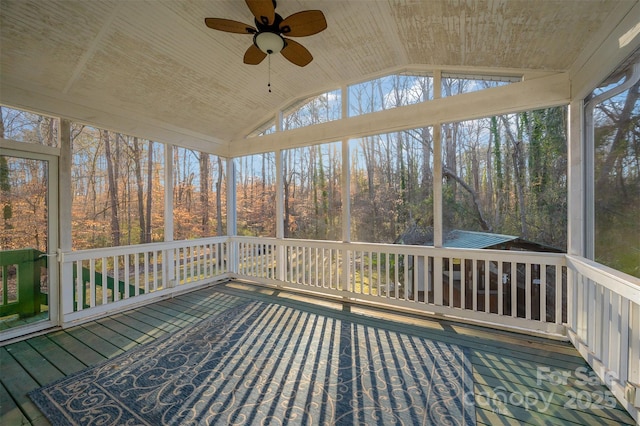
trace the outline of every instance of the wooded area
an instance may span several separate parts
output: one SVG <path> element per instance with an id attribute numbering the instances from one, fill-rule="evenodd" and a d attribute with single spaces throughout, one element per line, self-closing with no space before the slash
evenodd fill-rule
<path id="1" fill-rule="evenodd" d="M 563 250 L 566 246 L 567 209 L 566 198 L 566 107 L 550 109 L 443 125 L 442 136 L 445 231 L 464 229 L 515 235 Z M 351 239 L 358 241 L 392 243 L 411 226 L 417 225 L 428 228 L 433 226 L 433 130 L 429 127 L 367 137 L 349 141 L 350 165 Z M 285 236 L 314 239 L 341 239 L 342 157 L 339 143 L 283 151 Z M 261 212 L 273 211 L 275 196 L 275 160 L 273 152 L 239 159 L 238 196 L 239 229 L 246 235 L 275 236 L 275 221 L 271 215 L 261 216 Z M 357 115 L 428 100 L 433 94 L 432 78 L 423 76 L 397 75 L 363 83 L 350 88 L 350 114 Z M 288 112 L 284 126 L 293 128 L 322 122 L 333 116 L 335 108 L 327 96 L 320 96 L 301 105 L 297 113 Z M 448 96 L 508 83 L 497 81 L 483 81 L 445 78 L 442 93 Z"/>
<path id="2" fill-rule="evenodd" d="M 78 124 L 72 124 L 71 131 L 73 157 L 72 172 L 72 229 L 73 249 L 83 249 L 144 243 L 164 240 L 164 191 L 165 185 L 164 144 Z M 226 231 L 226 176 L 224 160 L 216 156 L 176 147 L 173 151 L 174 209 L 174 239 L 189 239 L 214 235 L 223 235 Z M 29 180 L 27 185 L 25 176 L 32 176 L 36 172 L 25 170 L 25 164 L 32 168 L 43 166 L 40 162 L 23 160 L 2 156 L 0 162 L 3 217 L 3 248 L 32 247 L 46 237 L 38 235 L 46 228 L 46 173 L 40 171 L 40 181 Z M 57 120 L 2 107 L 4 135 L 9 139 L 57 147 Z"/>
<path id="3" fill-rule="evenodd" d="M 145 243 L 164 240 L 164 209 L 165 187 L 164 144 L 88 127 L 84 127 L 73 132 L 74 248 L 104 247 Z M 176 147 L 173 151 L 173 191 L 174 239 L 179 240 L 225 234 L 226 200 L 225 169 L 223 160 L 216 156 Z"/>

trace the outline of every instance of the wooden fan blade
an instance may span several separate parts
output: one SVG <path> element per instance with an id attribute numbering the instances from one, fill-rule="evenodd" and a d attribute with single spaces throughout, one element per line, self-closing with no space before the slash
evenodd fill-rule
<path id="1" fill-rule="evenodd" d="M 294 41 L 289 39 L 285 39 L 286 45 L 281 52 L 284 57 L 291 62 L 296 65 L 303 67 L 310 63 L 313 59 L 312 55 L 305 47 L 298 43 Z"/>
<path id="2" fill-rule="evenodd" d="M 217 18 L 205 18 L 205 23 L 207 27 L 217 30 L 234 33 L 249 34 L 254 34 L 258 31 L 254 27 L 237 21 L 225 19 Z"/>
<path id="3" fill-rule="evenodd" d="M 307 36 L 319 33 L 327 28 L 327 23 L 323 13 L 319 10 L 308 10 L 293 14 L 283 20 L 279 27 L 281 33 L 286 36 L 298 37 Z"/>
<path id="4" fill-rule="evenodd" d="M 275 17 L 275 8 L 273 0 L 246 0 L 246 3 L 252 13 L 255 17 L 257 21 L 267 26 L 273 24 Z"/>
<path id="5" fill-rule="evenodd" d="M 243 60 L 245 64 L 256 65 L 260 63 L 268 55 L 262 51 L 256 46 L 253 43 L 246 51 Z"/>

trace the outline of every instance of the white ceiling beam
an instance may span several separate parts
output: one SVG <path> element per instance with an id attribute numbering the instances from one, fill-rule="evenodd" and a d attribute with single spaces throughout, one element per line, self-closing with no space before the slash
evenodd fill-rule
<path id="1" fill-rule="evenodd" d="M 78 62 L 62 93 L 68 93 L 71 88 L 85 70 L 87 63 L 94 55 L 102 43 L 114 20 L 119 13 L 123 3 L 118 3 L 113 9 L 109 16 L 105 20 L 99 32 L 87 50 L 83 54 Z"/>
<path id="2" fill-rule="evenodd" d="M 570 87 L 567 73 L 559 73 L 553 75 L 511 84 L 504 86 L 445 98 L 368 114 L 257 137 L 230 141 L 229 156 L 233 157 L 330 142 L 433 125 L 441 123 L 481 118 L 496 115 L 536 109 L 553 106 L 568 104 L 570 100 Z"/>
<path id="3" fill-rule="evenodd" d="M 36 92 L 17 87 L 4 80 L 0 83 L 0 104 L 48 116 L 65 118 L 80 123 L 95 127 L 155 141 L 171 144 L 227 157 L 227 144 L 210 136 L 205 135 L 158 120 L 141 117 L 117 107 L 106 107 L 100 110 L 75 103 L 54 94 L 47 94 L 45 89 L 41 89 Z"/>

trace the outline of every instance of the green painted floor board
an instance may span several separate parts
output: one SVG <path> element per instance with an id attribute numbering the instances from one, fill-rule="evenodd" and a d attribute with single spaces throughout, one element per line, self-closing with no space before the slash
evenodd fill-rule
<path id="1" fill-rule="evenodd" d="M 2 373 L 0 381 L 7 391 L 15 403 L 29 420 L 33 420 L 43 415 L 36 406 L 31 401 L 27 395 L 28 392 L 39 387 L 39 385 L 22 367 L 4 347 L 0 347 L 0 369 Z M 0 424 L 4 424 L 1 420 Z"/>
<path id="2" fill-rule="evenodd" d="M 108 342 L 112 345 L 122 350 L 123 352 L 134 348 L 139 345 L 136 341 L 107 327 L 99 322 L 93 322 L 82 326 L 82 327 L 95 335 L 99 338 Z"/>
<path id="3" fill-rule="evenodd" d="M 86 344 L 73 336 L 66 331 L 60 331 L 49 334 L 48 337 L 59 346 L 66 350 L 86 366 L 96 364 L 108 358 L 102 355 Z"/>
<path id="4" fill-rule="evenodd" d="M 41 385 L 47 384 L 65 376 L 65 374 L 59 370 L 46 358 L 25 341 L 14 343 L 4 347 L 21 366 Z"/>
<path id="5" fill-rule="evenodd" d="M 484 425 L 491 426 L 511 426 L 534 425 L 533 423 L 527 422 L 513 418 L 500 415 L 494 410 L 476 407 L 476 421 L 478 426 Z M 537 423 L 535 426 L 539 426 Z"/>
<path id="6" fill-rule="evenodd" d="M 610 409 L 604 410 L 596 410 L 595 413 L 606 419 L 625 421 L 629 414 L 618 405 L 609 390 L 594 376 L 587 376 L 589 381 L 574 376 L 566 378 L 566 385 L 556 382 L 552 382 L 543 378 L 539 380 L 536 372 L 509 374 L 504 374 L 474 364 L 474 382 L 497 388 L 502 387 L 510 391 L 525 393 L 529 391 L 554 395 L 553 400 L 557 404 L 571 406 L 580 403 L 590 403 L 595 408 L 601 405 Z M 575 398 L 583 398 L 578 402 Z M 591 397 L 591 401 L 586 400 Z"/>
<path id="7" fill-rule="evenodd" d="M 123 317 L 121 314 L 118 318 L 114 317 L 98 320 L 97 323 L 110 330 L 111 332 L 116 333 L 138 344 L 143 344 L 155 340 L 155 338 L 144 332 L 137 329 L 130 324 L 128 324 L 118 321 L 118 319 Z"/>
<path id="8" fill-rule="evenodd" d="M 551 371 L 574 371 L 578 368 L 586 366 L 586 362 L 568 364 L 564 363 L 560 364 L 554 363 L 552 357 L 548 360 L 537 358 L 533 360 L 529 360 L 521 354 L 516 354 L 506 351 L 502 354 L 479 350 L 475 348 L 471 347 L 471 360 L 474 365 L 480 365 L 499 370 L 511 371 L 518 369 L 532 371 L 537 371 L 537 367 L 545 366 Z M 447 341 L 447 343 L 453 343 L 456 341 Z M 458 343 L 463 346 L 467 346 L 466 345 Z"/>
<path id="9" fill-rule="evenodd" d="M 204 312 L 207 312 L 212 309 L 215 310 L 223 310 L 237 305 L 242 302 L 243 299 L 233 296 L 220 293 L 216 295 L 208 295 L 205 293 L 194 293 L 196 292 L 186 294 L 182 297 L 174 299 L 176 303 L 191 307 L 194 309 L 198 309 Z"/>
<path id="10" fill-rule="evenodd" d="M 175 332 L 181 329 L 181 327 L 179 327 L 174 324 L 168 323 L 167 321 L 148 314 L 148 309 L 141 309 L 143 308 L 133 311 L 129 311 L 126 313 L 127 317 L 130 317 L 140 322 L 156 328 L 159 330 L 170 333 Z"/>
<path id="11" fill-rule="evenodd" d="M 119 323 L 123 327 L 127 328 L 128 327 L 133 329 L 139 332 L 153 340 L 161 337 L 169 333 L 169 332 L 158 327 L 137 319 L 132 311 L 130 311 L 112 319 L 113 321 Z"/>
<path id="12" fill-rule="evenodd" d="M 0 424 L 9 426 L 10 425 L 29 425 L 31 424 L 18 406 L 2 383 L 0 383 L 0 419 L 2 420 Z"/>
<path id="13" fill-rule="evenodd" d="M 59 370 L 65 375 L 68 375 L 84 369 L 86 366 L 75 357 L 51 340 L 46 334 L 42 336 L 38 336 L 28 340 L 28 343 L 36 350 L 45 357 Z"/>
<path id="14" fill-rule="evenodd" d="M 51 426 L 51 424 L 46 417 L 44 417 L 44 415 L 40 417 L 31 421 L 31 425 L 34 426 Z"/>
<path id="15" fill-rule="evenodd" d="M 612 394 L 608 394 L 610 399 L 606 401 L 607 389 L 598 388 L 588 392 L 565 387 L 560 387 L 553 391 L 538 388 L 530 387 L 525 383 L 488 378 L 479 374 L 474 369 L 474 382 L 485 389 L 490 389 L 501 396 L 505 395 L 519 395 L 514 398 L 519 403 L 519 396 L 523 396 L 537 411 L 545 410 L 555 417 L 582 424 L 608 424 L 615 425 L 628 420 L 628 413 L 615 409 L 617 402 Z M 594 409 L 596 416 L 591 413 L 587 414 L 577 410 L 578 405 L 577 396 L 592 398 L 591 404 L 607 407 L 607 410 Z"/>
<path id="16" fill-rule="evenodd" d="M 67 333 L 88 346 L 106 358 L 111 358 L 124 352 L 122 349 L 88 330 L 87 328 L 81 326 L 68 329 Z"/>
<path id="17" fill-rule="evenodd" d="M 161 303 L 153 306 L 150 308 L 155 310 L 159 313 L 172 317 L 174 321 L 183 321 L 185 325 L 188 324 L 193 324 L 198 322 L 202 319 L 208 317 L 209 315 L 198 311 L 193 309 L 182 308 L 181 306 L 173 304 L 163 303 Z"/>
<path id="18" fill-rule="evenodd" d="M 161 307 L 150 306 L 144 311 L 145 315 L 156 318 L 166 323 L 174 325 L 180 329 L 197 322 L 193 317 L 185 317 L 185 315 L 169 309 L 164 309 Z"/>

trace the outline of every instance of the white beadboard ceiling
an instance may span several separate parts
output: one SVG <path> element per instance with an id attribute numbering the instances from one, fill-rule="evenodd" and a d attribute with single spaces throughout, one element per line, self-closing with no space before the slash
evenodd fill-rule
<path id="1" fill-rule="evenodd" d="M 615 25 L 635 6 L 638 0 L 328 0 L 279 0 L 276 11 L 284 17 L 301 10 L 318 9 L 324 12 L 329 27 L 321 34 L 295 39 L 309 49 L 315 60 L 301 69 L 277 55 L 271 59 L 271 93 L 267 92 L 268 60 L 257 66 L 243 65 L 243 54 L 252 41 L 252 36 L 214 31 L 204 25 L 204 17 L 220 17 L 253 24 L 252 14 L 242 0 L 0 0 L 0 103 L 79 120 L 115 130 L 222 153 L 230 141 L 237 140 L 273 116 L 276 111 L 294 100 L 393 70 L 427 68 L 459 71 L 479 69 L 505 73 L 560 72 L 569 70 L 576 60 L 590 56 L 584 49 L 595 49 L 610 32 L 608 26 Z"/>

